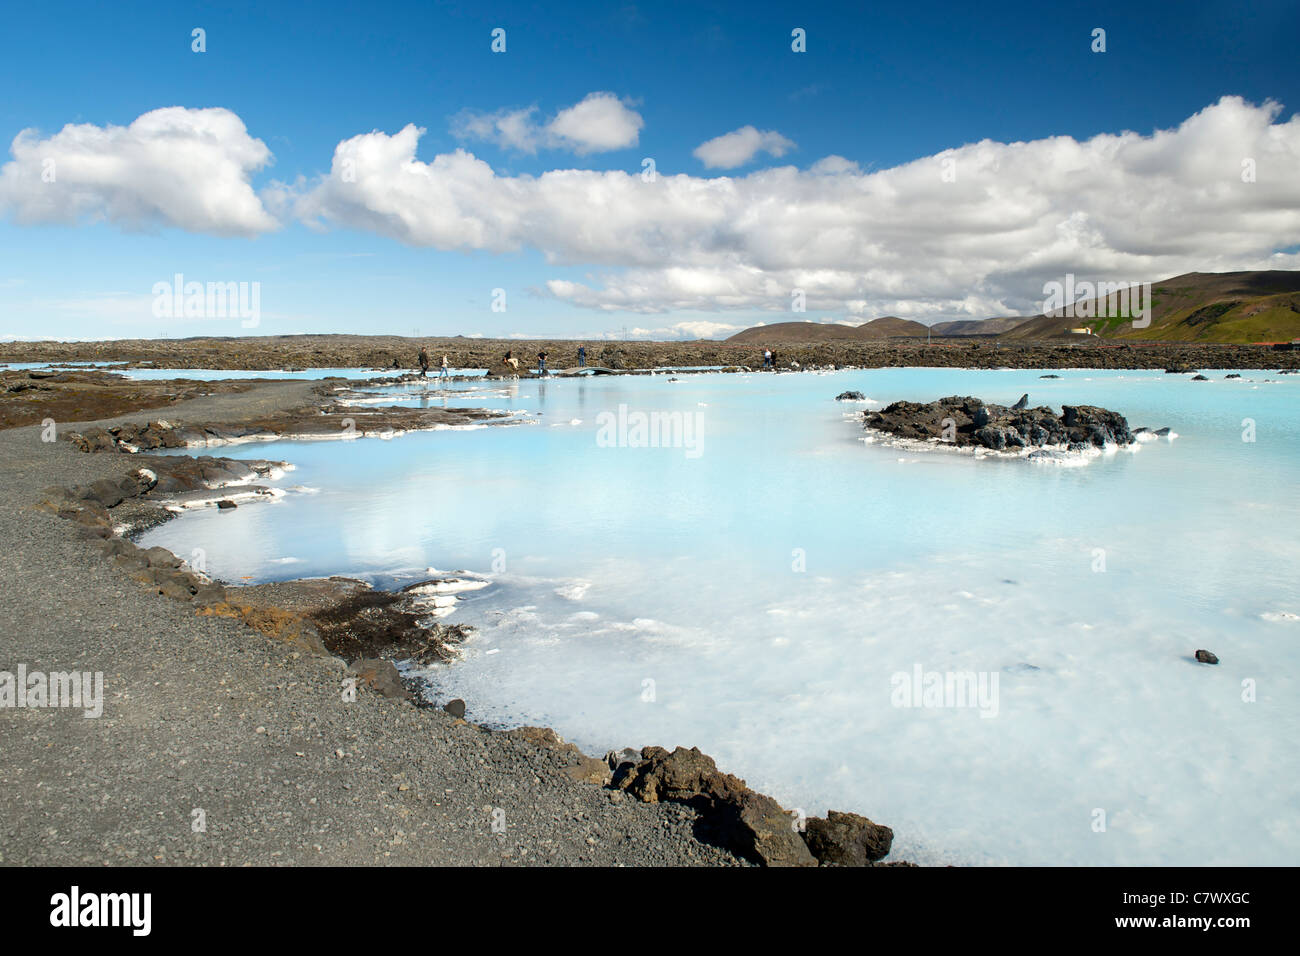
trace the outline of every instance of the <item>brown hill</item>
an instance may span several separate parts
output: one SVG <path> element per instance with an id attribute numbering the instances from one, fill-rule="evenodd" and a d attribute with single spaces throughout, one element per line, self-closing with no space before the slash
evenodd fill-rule
<path id="1" fill-rule="evenodd" d="M 976 320 L 956 320 L 937 323 L 930 327 L 934 336 L 1000 335 L 1013 329 L 1028 320 L 1026 316 L 1007 316 Z"/>
<path id="2" fill-rule="evenodd" d="M 769 345 L 774 344 L 788 345 L 827 342 L 875 341 L 897 337 L 925 337 L 928 328 L 921 323 L 890 316 L 875 319 L 858 326 L 803 321 L 775 323 L 748 328 L 726 339 L 728 343 Z"/>
<path id="3" fill-rule="evenodd" d="M 885 338 L 926 336 L 930 330 L 923 323 L 891 316 L 874 319 L 856 328 L 860 339 L 871 340 Z"/>
<path id="4" fill-rule="evenodd" d="M 1117 295 L 1091 299 L 1083 308 L 1076 302 L 1072 315 L 1063 315 L 1060 310 L 1030 318 L 1001 336 L 1002 340 L 1023 341 L 1081 337 L 1068 331 L 1072 328 L 1088 328 L 1099 337 L 1127 340 L 1186 341 L 1225 343 L 1289 341 L 1300 335 L 1300 271 L 1267 271 L 1220 273 L 1190 273 L 1152 283 L 1150 326 L 1135 329 L 1132 302 L 1126 312 Z"/>
<path id="5" fill-rule="evenodd" d="M 828 323 L 801 321 L 776 323 L 751 327 L 729 337 L 724 341 L 740 344 L 798 344 L 840 341 L 854 341 L 858 339 L 858 327 Z"/>

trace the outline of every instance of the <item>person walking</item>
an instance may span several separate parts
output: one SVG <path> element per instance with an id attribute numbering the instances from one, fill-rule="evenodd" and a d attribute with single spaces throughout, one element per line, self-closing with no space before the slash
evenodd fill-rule
<path id="1" fill-rule="evenodd" d="M 442 379 L 446 379 L 449 375 L 449 365 L 447 356 L 444 354 L 442 357 L 439 378 Z"/>
<path id="2" fill-rule="evenodd" d="M 421 345 L 418 355 L 418 364 L 420 368 L 420 378 L 426 378 L 430 363 L 426 347 Z"/>
<path id="3" fill-rule="evenodd" d="M 769 368 L 772 364 L 773 356 L 770 350 L 765 349 L 763 355 L 763 362 L 764 368 Z"/>
<path id="4" fill-rule="evenodd" d="M 586 363 L 586 351 L 585 346 L 580 346 L 578 350 L 578 363 L 579 367 L 585 367 Z"/>

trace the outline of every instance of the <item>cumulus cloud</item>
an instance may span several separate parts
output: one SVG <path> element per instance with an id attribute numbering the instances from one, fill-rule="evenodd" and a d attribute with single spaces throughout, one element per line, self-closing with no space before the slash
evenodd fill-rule
<path id="1" fill-rule="evenodd" d="M 195 109 L 172 107 L 146 112 L 127 126 L 71 124 L 45 139 L 31 129 L 20 132 L 11 145 L 13 159 L 0 168 L 0 209 L 22 224 L 107 221 L 131 231 L 171 226 L 189 231 L 228 236 L 251 236 L 277 228 L 278 223 L 263 205 L 250 184 L 250 176 L 270 163 L 273 155 L 262 141 L 250 136 L 239 116 L 223 108 Z"/>
<path id="2" fill-rule="evenodd" d="M 739 129 L 707 141 L 693 151 L 694 156 L 710 168 L 735 168 L 749 163 L 761 151 L 778 158 L 796 147 L 793 142 L 775 131 L 760 131 L 750 124 Z"/>
<path id="3" fill-rule="evenodd" d="M 786 165 L 732 178 L 661 174 L 648 182 L 637 172 L 558 169 L 536 176 L 498 176 L 488 164 L 461 149 L 423 162 L 414 155 L 422 131 L 411 125 L 393 135 L 375 131 L 339 143 L 330 173 L 293 197 L 293 212 L 314 223 L 372 230 L 410 244 L 447 249 L 540 250 L 550 263 L 595 267 L 585 281 L 553 280 L 544 294 L 593 309 L 643 312 L 749 310 L 790 311 L 792 290 L 803 289 L 808 310 L 854 315 L 892 314 L 923 320 L 1031 312 L 1040 308 L 1043 283 L 1072 272 L 1082 279 L 1147 280 L 1192 271 L 1300 267 L 1300 256 L 1273 252 L 1300 243 L 1300 116 L 1279 123 L 1280 105 L 1226 97 L 1169 130 L 1098 135 L 1082 142 L 1065 136 L 1008 144 L 985 140 L 884 170 L 865 172 L 841 157 L 828 157 L 804 172 Z M 1243 161 L 1253 160 L 1256 182 L 1243 182 Z"/>
<path id="4" fill-rule="evenodd" d="M 505 109 L 489 113 L 465 110 L 452 119 L 452 133 L 460 139 L 492 142 L 502 148 L 533 154 L 542 148 L 567 149 L 580 155 L 616 150 L 636 145 L 644 122 L 642 117 L 613 93 L 592 92 L 577 104 L 560 111 L 547 122 L 539 122 L 537 108 Z"/>

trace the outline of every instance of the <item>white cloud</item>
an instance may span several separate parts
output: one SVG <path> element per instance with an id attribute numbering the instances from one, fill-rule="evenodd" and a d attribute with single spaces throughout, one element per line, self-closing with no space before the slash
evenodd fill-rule
<path id="1" fill-rule="evenodd" d="M 12 160 L 0 168 L 0 210 L 21 223 L 66 223 L 105 220 L 131 231 L 173 226 L 184 230 L 228 236 L 252 236 L 278 227 L 250 185 L 250 176 L 273 159 L 264 142 L 249 136 L 242 120 L 230 110 L 172 107 L 146 112 L 128 126 L 71 124 L 45 139 L 32 129 L 21 131 L 11 145 Z"/>
<path id="2" fill-rule="evenodd" d="M 529 153 L 535 153 L 543 137 L 542 131 L 533 118 L 537 111 L 536 106 L 514 110 L 500 110 L 493 113 L 482 113 L 466 110 L 452 119 L 452 133 L 460 140 L 472 139 L 494 143 L 502 148 Z"/>
<path id="3" fill-rule="evenodd" d="M 611 93 L 591 93 L 579 103 L 558 113 L 548 126 L 548 131 L 557 141 L 568 144 L 579 154 L 620 149 L 636 145 L 644 123 L 640 114 L 630 109 Z"/>
<path id="4" fill-rule="evenodd" d="M 649 182 L 635 171 L 556 169 L 538 175 L 503 176 L 464 149 L 418 160 L 419 128 L 367 133 L 339 142 L 327 175 L 254 193 L 249 176 L 270 162 L 270 152 L 229 110 L 169 108 L 145 114 L 127 127 L 71 125 L 44 140 L 28 130 L 14 139 L 13 160 L 0 168 L 0 208 L 23 223 L 105 220 L 131 230 L 165 225 L 218 235 L 254 235 L 276 227 L 274 212 L 313 224 L 367 230 L 416 246 L 501 252 L 535 248 L 554 265 L 586 267 L 585 275 L 544 282 L 540 293 L 588 309 L 639 313 L 757 311 L 790 318 L 791 290 L 804 289 L 808 312 L 868 317 L 889 313 L 925 321 L 1038 311 L 1044 282 L 1072 273 L 1081 279 L 1148 280 L 1190 271 L 1300 268 L 1300 254 L 1274 252 L 1300 243 L 1300 116 L 1280 121 L 1281 106 L 1226 97 L 1169 130 L 1007 143 L 982 141 L 884 170 L 865 171 L 844 157 L 828 156 L 803 171 L 787 165 L 736 176 L 659 175 Z M 635 135 L 639 122 L 620 128 L 615 111 L 595 93 L 569 111 L 553 136 L 593 150 Z M 526 143 L 531 119 L 486 127 Z M 1242 182 L 1242 162 L 1253 160 L 1257 181 Z M 46 158 L 54 160 L 55 183 L 40 180 Z"/>
<path id="5" fill-rule="evenodd" d="M 739 129 L 707 141 L 693 151 L 694 156 L 710 168 L 735 168 L 751 162 L 757 153 L 762 151 L 779 158 L 796 147 L 793 142 L 775 131 L 760 131 L 750 124 Z"/>
<path id="6" fill-rule="evenodd" d="M 293 198 L 294 213 L 319 224 L 371 230 L 413 245 L 451 249 L 540 250 L 550 263 L 595 267 L 583 281 L 552 280 L 544 293 L 592 309 L 646 312 L 764 310 L 789 313 L 792 289 L 804 289 L 809 311 L 862 315 L 892 314 L 923 320 L 1037 311 L 1044 282 L 1071 272 L 1082 278 L 1145 280 L 1194 271 L 1300 267 L 1300 255 L 1271 255 L 1300 241 L 1300 116 L 1276 123 L 1281 107 L 1226 97 L 1170 130 L 1099 135 L 1085 141 L 1062 137 L 1006 144 L 986 140 L 884 170 L 865 172 L 841 157 L 827 157 L 805 172 L 788 166 L 717 178 L 661 174 L 649 183 L 635 172 L 556 169 L 537 176 L 503 176 L 463 149 L 422 162 L 415 155 L 421 129 L 366 133 L 338 144 L 331 172 Z M 1242 159 L 1255 160 L 1257 182 L 1242 182 Z M 957 180 L 944 181 L 945 160 L 952 160 Z M 346 160 L 356 172 L 355 183 L 341 177 Z"/>
<path id="7" fill-rule="evenodd" d="M 636 145 L 644 122 L 640 115 L 612 93 L 592 92 L 577 104 L 560 111 L 546 123 L 538 122 L 536 107 L 500 110 L 490 113 L 465 110 L 452 119 L 452 133 L 459 139 L 491 142 L 502 148 L 533 154 L 541 148 L 564 149 L 583 155 L 620 149 Z"/>

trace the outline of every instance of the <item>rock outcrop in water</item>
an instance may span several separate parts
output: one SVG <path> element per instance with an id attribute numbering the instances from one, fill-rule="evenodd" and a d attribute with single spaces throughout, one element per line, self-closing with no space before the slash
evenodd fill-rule
<path id="1" fill-rule="evenodd" d="M 1067 447 L 1076 450 L 1109 445 L 1128 445 L 1136 441 L 1125 418 L 1116 412 L 1090 405 L 1064 406 L 1060 416 L 1046 406 L 1014 408 L 988 403 L 976 398 L 952 396 L 928 403 L 898 401 L 880 410 L 863 413 L 865 427 L 898 438 L 949 443 L 959 447 L 980 447 L 996 451 L 1011 451 L 1049 446 Z"/>

